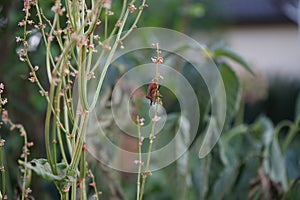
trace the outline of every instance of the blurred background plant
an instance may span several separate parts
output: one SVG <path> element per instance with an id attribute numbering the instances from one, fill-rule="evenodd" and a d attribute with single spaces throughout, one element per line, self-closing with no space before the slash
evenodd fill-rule
<path id="1" fill-rule="evenodd" d="M 197 1 L 188 0 L 178 1 L 166 0 L 155 4 L 151 1 L 139 24 L 143 26 L 156 26 L 174 29 L 191 35 L 199 41 L 207 43 L 207 52 L 216 61 L 224 80 L 228 108 L 225 129 L 217 145 L 207 157 L 199 160 L 198 155 L 201 134 L 206 127 L 205 117 L 201 117 L 198 141 L 194 142 L 186 156 L 169 166 L 156 172 L 149 178 L 145 192 L 145 199 L 295 199 L 299 198 L 300 157 L 299 140 L 300 109 L 299 84 L 299 50 L 297 21 L 297 1 L 279 0 L 263 0 Z M 47 104 L 37 91 L 36 87 L 27 81 L 29 70 L 25 64 L 20 62 L 16 53 L 18 46 L 14 39 L 23 32 L 17 25 L 24 15 L 21 11 L 24 2 L 1 0 L 0 5 L 0 45 L 3 49 L 0 58 L 0 80 L 7 86 L 4 95 L 10 100 L 6 107 L 14 121 L 24 124 L 30 141 L 34 141 L 35 145 L 31 151 L 31 158 L 45 157 L 44 138 L 44 115 Z M 108 169 L 102 166 L 100 170 L 95 171 L 94 176 L 97 183 L 102 186 L 103 198 L 128 199 L 135 199 L 136 182 L 135 175 L 116 172 L 107 173 Z M 9 127 L 3 126 L 1 130 L 1 137 L 8 141 L 5 145 L 4 152 L 9 172 L 18 172 L 9 174 L 9 182 L 6 182 L 7 194 L 12 198 L 19 183 L 19 167 L 17 161 L 22 151 L 23 141 L 10 132 Z M 189 63 L 181 62 L 181 71 L 194 87 L 200 102 L 201 116 L 209 116 L 209 94 L 201 77 L 188 67 Z M 58 195 L 54 185 L 37 177 L 33 173 L 32 194 L 36 199 L 57 199 Z M 178 111 L 176 106 L 170 106 L 169 111 L 170 117 L 164 131 L 171 135 L 178 127 Z M 39 50 L 44 47 L 38 44 L 31 56 L 38 65 L 42 65 L 45 52 Z M 136 58 L 120 63 L 126 67 L 139 62 Z M 122 66 L 109 73 L 116 78 L 122 73 Z M 46 84 L 46 71 L 40 68 L 41 82 Z M 41 1 L 41 6 L 51 8 L 52 1 Z M 100 164 L 92 159 L 91 169 L 99 169 Z M 176 105 L 174 97 L 166 97 L 169 105 Z"/>

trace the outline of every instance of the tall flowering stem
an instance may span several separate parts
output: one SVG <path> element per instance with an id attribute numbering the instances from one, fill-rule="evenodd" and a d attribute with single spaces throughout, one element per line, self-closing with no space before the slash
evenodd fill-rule
<path id="1" fill-rule="evenodd" d="M 163 57 L 161 57 L 161 52 L 160 47 L 158 43 L 152 45 L 157 48 L 156 49 L 156 55 L 151 58 L 152 62 L 155 63 L 155 77 L 150 84 L 154 85 L 157 88 L 152 88 L 150 92 L 150 96 L 148 93 L 147 98 L 149 98 L 151 102 L 150 106 L 154 100 L 155 106 L 154 116 L 151 121 L 151 132 L 149 136 L 149 145 L 147 155 L 147 159 L 146 163 L 145 170 L 142 175 L 142 180 L 141 189 L 139 195 L 139 200 L 142 200 L 143 198 L 146 180 L 148 176 L 151 176 L 152 174 L 149 169 L 150 165 L 151 155 L 153 144 L 155 137 L 155 129 L 156 123 L 161 119 L 158 115 L 158 108 L 159 104 L 162 104 L 161 96 L 159 92 L 159 83 L 158 81 L 161 77 L 159 73 L 159 66 L 163 61 Z"/>
<path id="2" fill-rule="evenodd" d="M 10 131 L 12 131 L 16 130 L 19 132 L 21 137 L 23 137 L 24 142 L 24 146 L 22 148 L 22 152 L 20 156 L 21 160 L 25 162 L 29 161 L 28 160 L 28 157 L 30 153 L 29 148 L 33 146 L 33 142 L 28 142 L 27 135 L 26 131 L 22 124 L 17 124 L 15 123 L 9 118 L 8 111 L 2 107 L 9 101 L 7 99 L 2 97 L 2 94 L 4 90 L 4 84 L 0 82 L 0 110 L 2 122 L 1 120 L 0 125 L 0 129 L 3 124 L 4 124 L 9 127 Z M 29 187 L 31 177 L 30 176 L 30 170 L 25 166 L 21 168 L 22 177 L 21 188 L 21 199 L 23 200 L 27 198 L 29 198 L 29 193 L 32 191 Z M 2 176 L 1 175 L 2 182 L 1 195 L 3 195 L 3 199 L 7 198 L 5 194 L 6 193 L 5 182 L 6 179 L 5 174 L 4 162 L 3 153 L 3 148 L 5 144 L 6 141 L 0 137 L 0 169 Z"/>
<path id="3" fill-rule="evenodd" d="M 5 140 L 0 136 L 0 169 L 2 184 L 1 191 L 0 189 L 1 195 L 1 197 L 2 199 L 4 195 L 5 197 L 6 189 L 6 183 L 5 170 L 3 154 L 3 148 L 5 144 Z M 4 84 L 2 83 L 0 83 L 0 112 L 2 115 L 2 106 L 5 105 L 4 100 L 6 100 L 2 98 L 2 94 L 4 90 Z M 3 122 L 1 120 L 0 125 L 0 129 L 1 127 Z"/>
<path id="4" fill-rule="evenodd" d="M 138 164 L 138 168 L 137 185 L 137 194 L 136 199 L 139 200 L 140 196 L 140 190 L 141 180 L 140 182 L 141 176 L 141 167 L 145 164 L 142 161 L 142 154 L 141 149 L 144 138 L 141 135 L 141 126 L 145 125 L 144 124 L 144 118 L 140 118 L 138 115 L 136 121 L 137 121 L 138 133 L 138 153 L 139 157 L 138 160 L 135 161 L 136 164 Z"/>
<path id="5" fill-rule="evenodd" d="M 80 193 L 80 199 L 87 199 L 86 188 L 86 179 L 88 172 L 86 161 L 85 146 L 87 127 L 89 115 L 93 110 L 98 100 L 101 88 L 108 69 L 115 53 L 119 47 L 124 47 L 122 41 L 126 38 L 128 34 L 123 34 L 125 27 L 129 27 L 129 31 L 135 28 L 144 8 L 147 7 L 146 0 L 140 1 L 139 10 L 135 13 L 135 0 L 128 2 L 124 0 L 122 4 L 122 8 L 117 21 L 113 21 L 110 16 L 114 14 L 113 9 L 112 0 L 55 0 L 51 10 L 54 14 L 51 18 L 45 15 L 42 7 L 40 1 L 34 0 L 24 0 L 24 7 L 25 17 L 19 24 L 23 29 L 23 37 L 17 37 L 17 42 L 22 42 L 22 47 L 18 52 L 20 60 L 27 63 L 30 71 L 28 80 L 38 86 L 40 94 L 46 98 L 47 106 L 45 124 L 45 143 L 48 162 L 52 173 L 57 177 L 61 176 L 63 180 L 54 182 L 61 195 L 61 199 L 77 199 Z M 28 41 L 34 36 L 30 29 L 35 29 L 42 35 L 42 39 L 45 45 L 45 68 L 46 68 L 49 87 L 43 86 L 38 76 L 38 70 L 40 67 L 35 65 L 34 61 L 30 59 L 30 53 L 32 49 Z M 92 78 L 98 78 L 98 83 L 94 98 L 91 104 L 88 103 L 87 96 L 87 87 L 88 81 Z M 78 84 L 77 91 L 79 99 L 76 105 L 73 99 L 73 85 L 76 80 Z M 100 63 L 104 63 L 103 70 L 99 77 L 94 77 L 94 72 Z M 60 162 L 66 165 L 66 175 L 62 173 L 58 166 Z M 31 15 L 31 9 L 35 9 L 37 16 L 36 22 Z M 53 52 L 53 46 L 59 47 L 59 54 Z M 127 24 L 128 18 L 133 18 L 133 24 Z M 97 45 L 101 51 L 100 54 L 95 55 Z M 99 58 L 95 64 L 92 63 L 93 57 Z M 109 33 L 109 25 L 113 25 L 112 33 Z M 101 35 L 96 34 L 96 30 L 101 30 Z M 57 155 L 61 155 L 62 161 L 58 159 Z M 66 24 L 61 23 L 66 19 Z M 66 157 L 70 154 L 70 158 Z M 99 195 L 96 191 L 95 195 Z"/>

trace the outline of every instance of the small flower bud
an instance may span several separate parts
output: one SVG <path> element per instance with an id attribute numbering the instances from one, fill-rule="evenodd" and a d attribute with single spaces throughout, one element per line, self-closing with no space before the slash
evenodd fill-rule
<path id="1" fill-rule="evenodd" d="M 1 139 L 0 142 L 0 147 L 3 147 L 4 146 L 6 141 L 3 139 Z"/>

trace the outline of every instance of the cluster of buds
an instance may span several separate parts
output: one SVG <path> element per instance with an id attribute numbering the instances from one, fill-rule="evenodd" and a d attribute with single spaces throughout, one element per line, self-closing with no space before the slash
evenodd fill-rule
<path id="1" fill-rule="evenodd" d="M 159 116 L 155 115 L 152 119 L 152 122 L 158 122 L 161 118 Z"/>
<path id="2" fill-rule="evenodd" d="M 131 4 L 128 4 L 128 8 L 131 14 L 132 13 L 135 11 L 136 11 L 136 9 L 135 5 Z"/>
<path id="3" fill-rule="evenodd" d="M 0 83 L 0 94 L 2 94 L 4 90 L 5 87 L 3 83 Z"/>
<path id="4" fill-rule="evenodd" d="M 113 14 L 115 13 L 110 10 L 108 10 L 107 13 L 108 17 L 109 16 L 115 15 Z"/>
<path id="5" fill-rule="evenodd" d="M 158 43 L 155 44 L 154 42 L 152 45 L 154 47 L 156 47 L 156 55 L 151 57 L 152 62 L 156 64 L 157 65 L 163 63 L 164 60 L 162 56 L 161 58 L 161 53 L 162 53 L 160 49 L 160 47 Z"/>
<path id="6" fill-rule="evenodd" d="M 139 160 L 134 160 L 134 164 L 142 166 L 144 166 L 144 162 L 143 162 Z"/>
<path id="7" fill-rule="evenodd" d="M 3 147 L 4 146 L 6 141 L 4 139 L 0 139 L 0 147 Z"/>
<path id="8" fill-rule="evenodd" d="M 27 61 L 26 60 L 25 53 L 25 51 L 22 47 L 21 49 L 17 51 L 18 57 L 19 55 L 19 60 L 23 62 Z M 24 41 L 25 45 L 27 44 L 26 40 L 25 43 Z"/>
<path id="9" fill-rule="evenodd" d="M 89 80 L 93 78 L 96 78 L 95 74 L 93 73 L 95 72 L 89 72 L 87 75 L 87 80 Z"/>
<path id="10" fill-rule="evenodd" d="M 61 8 L 61 3 L 60 5 L 56 4 L 53 6 L 52 5 L 51 11 L 53 11 L 55 13 L 59 14 L 61 17 L 66 10 L 65 7 Z"/>
<path id="11" fill-rule="evenodd" d="M 146 178 L 148 176 L 146 175 L 151 176 L 152 176 L 152 172 L 148 170 L 147 170 L 142 174 L 142 178 Z"/>
<path id="12" fill-rule="evenodd" d="M 88 46 L 88 40 L 86 36 L 87 35 L 79 35 L 75 33 L 73 33 L 72 32 L 71 37 L 75 42 L 76 40 L 76 46 L 79 47 L 84 46 Z"/>
<path id="13" fill-rule="evenodd" d="M 119 20 L 116 24 L 115 26 L 117 27 L 121 27 L 123 23 L 121 23 L 123 22 Z"/>
<path id="14" fill-rule="evenodd" d="M 48 91 L 39 90 L 39 92 L 41 95 L 42 96 L 48 96 Z"/>
<path id="15" fill-rule="evenodd" d="M 24 8 L 23 6 L 23 11 L 27 12 L 31 7 L 32 6 L 34 6 L 37 2 L 37 0 L 24 0 L 24 5 L 23 3 Z"/>
<path id="16" fill-rule="evenodd" d="M 143 126 L 145 121 L 145 119 L 143 118 L 139 118 L 137 123 L 141 126 Z"/>
<path id="17" fill-rule="evenodd" d="M 156 64 L 160 64 L 163 63 L 164 60 L 163 57 L 158 56 L 160 57 L 154 56 L 151 57 L 152 62 Z"/>
<path id="18" fill-rule="evenodd" d="M 110 9 L 111 9 L 112 0 L 104 0 L 103 3 L 103 8 Z"/>
<path id="19" fill-rule="evenodd" d="M 143 9 L 148 7 L 148 4 L 144 4 L 140 6 L 139 9 L 139 10 L 143 10 Z"/>
<path id="20" fill-rule="evenodd" d="M 107 52 L 111 50 L 111 46 L 107 43 L 103 43 L 102 46 L 104 52 Z"/>
<path id="21" fill-rule="evenodd" d="M 0 83 L 0 108 L 5 105 L 8 101 L 7 102 L 7 98 L 2 98 L 1 95 L 4 91 L 4 87 L 5 87 L 3 83 Z"/>
<path id="22" fill-rule="evenodd" d="M 0 166 L 0 169 L 1 173 L 5 173 L 5 169 L 4 166 Z"/>
<path id="23" fill-rule="evenodd" d="M 2 98 L 1 95 L 4 91 L 4 84 L 2 83 L 0 83 L 0 110 L 2 107 L 3 106 L 6 104 L 7 104 L 7 98 Z M 0 112 L 2 111 L 1 109 Z M 3 112 L 5 112 L 4 110 Z M 2 120 L 3 122 L 3 119 Z"/>
<path id="24" fill-rule="evenodd" d="M 144 139 L 144 137 L 141 137 L 139 143 L 140 146 L 142 146 Z"/>
<path id="25" fill-rule="evenodd" d="M 155 135 L 151 134 L 149 138 L 150 139 L 150 143 L 154 143 L 153 142 L 156 137 Z"/>
<path id="26" fill-rule="evenodd" d="M 97 52 L 96 48 L 95 50 L 95 45 L 92 43 L 88 43 L 86 46 L 88 50 L 89 50 L 93 52 Z"/>
<path id="27" fill-rule="evenodd" d="M 33 72 L 31 72 L 30 71 L 28 80 L 33 83 L 37 80 L 36 79 Z"/>
<path id="28" fill-rule="evenodd" d="M 32 191 L 31 188 L 26 188 L 26 190 L 24 192 L 24 197 L 27 199 L 29 199 L 29 196 Z"/>
<path id="29" fill-rule="evenodd" d="M 95 183 L 93 172 L 92 174 L 91 170 L 89 170 L 88 175 L 88 177 L 92 179 L 92 181 L 89 185 L 89 186 L 94 188 L 95 193 L 93 194 L 93 198 L 95 198 L 95 199 L 100 195 L 102 195 L 102 191 L 97 191 L 96 182 Z"/>
<path id="30" fill-rule="evenodd" d="M 29 154 L 30 156 L 30 152 L 27 147 L 27 143 L 26 146 L 23 146 L 23 150 L 21 155 L 19 156 L 22 158 L 24 158 L 28 156 Z M 33 145 L 33 144 L 32 143 L 32 145 Z"/>

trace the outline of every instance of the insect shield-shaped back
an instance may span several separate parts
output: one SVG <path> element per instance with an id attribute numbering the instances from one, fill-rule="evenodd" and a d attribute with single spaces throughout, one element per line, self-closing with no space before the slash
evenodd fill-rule
<path id="1" fill-rule="evenodd" d="M 158 97 L 162 97 L 159 93 L 158 88 L 159 90 L 159 86 L 157 82 L 155 81 L 157 80 L 152 80 L 150 84 L 148 85 L 148 89 L 147 93 L 146 98 L 150 100 L 150 106 L 154 104 L 155 102 L 156 104 L 156 98 Z"/>

